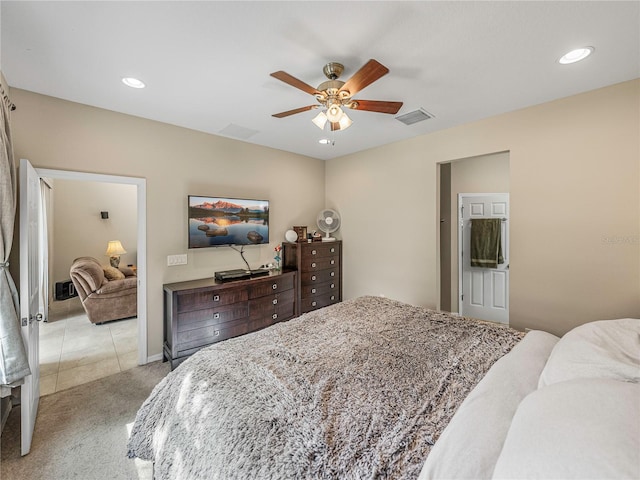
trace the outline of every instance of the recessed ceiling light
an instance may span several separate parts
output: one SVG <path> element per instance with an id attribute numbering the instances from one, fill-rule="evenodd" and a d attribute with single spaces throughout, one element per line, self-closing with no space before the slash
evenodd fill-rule
<path id="1" fill-rule="evenodd" d="M 139 88 L 137 89 L 145 88 L 145 84 L 141 80 L 131 77 L 124 77 L 126 78 L 122 78 L 122 82 L 126 85 L 133 88 Z"/>
<path id="2" fill-rule="evenodd" d="M 563 56 L 558 60 L 560 64 L 569 64 L 577 62 L 584 59 L 590 55 L 595 49 L 589 46 L 590 47 L 584 47 L 573 50 L 569 52 Z"/>

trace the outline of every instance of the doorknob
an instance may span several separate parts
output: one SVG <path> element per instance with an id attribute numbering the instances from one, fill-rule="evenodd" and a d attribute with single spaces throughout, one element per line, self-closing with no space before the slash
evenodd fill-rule
<path id="1" fill-rule="evenodd" d="M 43 315 L 40 313 L 35 315 L 31 315 L 30 314 L 28 323 L 30 324 L 31 323 L 34 321 L 42 321 L 43 319 Z M 25 326 L 27 325 L 26 320 L 27 319 L 22 319 L 22 325 Z"/>

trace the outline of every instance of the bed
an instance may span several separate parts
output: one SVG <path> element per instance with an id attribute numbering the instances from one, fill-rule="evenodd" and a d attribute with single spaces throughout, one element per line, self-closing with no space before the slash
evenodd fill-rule
<path id="1" fill-rule="evenodd" d="M 522 477 L 530 459 L 517 457 L 531 445 L 514 433 L 513 423 L 527 432 L 529 416 L 519 419 L 520 404 L 539 388 L 541 375 L 560 339 L 544 332 L 521 333 L 500 325 L 446 314 L 380 297 L 361 297 L 328 307 L 254 333 L 224 341 L 197 352 L 159 383 L 139 410 L 128 442 L 128 456 L 153 461 L 155 479 L 374 479 L 491 478 L 496 472 L 500 478 Z M 639 473 L 632 465 L 639 458 L 625 455 L 638 441 L 627 426 L 628 435 L 614 444 L 625 459 L 617 463 L 617 473 Z M 624 378 L 601 378 L 629 390 L 611 392 L 599 384 L 595 390 L 624 395 L 630 405 L 638 396 L 637 384 L 627 378 L 633 367 L 626 369 Z M 583 391 L 569 395 L 574 401 L 585 395 Z M 542 399 L 543 406 L 556 400 Z M 526 407 L 535 412 L 539 405 Z M 516 452 L 505 455 L 503 449 Z"/>

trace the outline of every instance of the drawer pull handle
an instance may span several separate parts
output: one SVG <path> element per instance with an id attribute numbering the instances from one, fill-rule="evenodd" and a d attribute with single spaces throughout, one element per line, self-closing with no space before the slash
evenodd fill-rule
<path id="1" fill-rule="evenodd" d="M 316 250 L 312 250 L 311 254 L 314 255 L 316 255 Z"/>
<path id="2" fill-rule="evenodd" d="M 335 252 L 335 248 L 333 246 L 330 250 L 331 253 L 334 253 Z"/>
<path id="3" fill-rule="evenodd" d="M 277 299 L 274 299 L 272 302 L 273 305 L 277 305 L 278 301 Z"/>
<path id="4" fill-rule="evenodd" d="M 315 294 L 316 293 L 316 289 L 314 288 L 312 288 L 311 291 L 312 294 Z"/>
<path id="5" fill-rule="evenodd" d="M 311 268 L 315 268 L 316 267 L 316 263 L 314 262 L 312 263 L 311 264 Z"/>
<path id="6" fill-rule="evenodd" d="M 214 336 L 219 336 L 220 332 L 219 330 L 215 330 L 214 332 Z"/>
<path id="7" fill-rule="evenodd" d="M 314 307 L 317 305 L 317 302 L 313 301 L 311 305 Z"/>
<path id="8" fill-rule="evenodd" d="M 277 313 L 275 313 L 272 315 L 272 319 L 275 320 L 276 320 L 278 316 Z"/>
<path id="9" fill-rule="evenodd" d="M 332 283 L 330 286 L 331 289 L 335 288 L 335 284 Z"/>
<path id="10" fill-rule="evenodd" d="M 273 284 L 272 287 L 273 290 L 275 290 L 279 287 L 278 286 L 277 284 Z"/>
<path id="11" fill-rule="evenodd" d="M 216 302 L 218 302 L 220 299 L 219 295 L 214 295 L 213 297 L 213 301 Z"/>
<path id="12" fill-rule="evenodd" d="M 312 281 L 315 281 L 316 280 L 316 276 L 314 274 L 311 278 Z"/>
<path id="13" fill-rule="evenodd" d="M 213 319 L 218 319 L 220 318 L 220 314 L 219 313 L 215 313 L 213 316 Z"/>
<path id="14" fill-rule="evenodd" d="M 330 263 L 332 265 L 336 264 L 335 263 L 335 260 L 332 259 Z"/>
<path id="15" fill-rule="evenodd" d="M 335 272 L 332 271 L 330 274 L 331 277 L 334 277 L 335 276 Z"/>
<path id="16" fill-rule="evenodd" d="M 335 300 L 335 296 L 332 295 L 330 298 L 332 301 Z"/>

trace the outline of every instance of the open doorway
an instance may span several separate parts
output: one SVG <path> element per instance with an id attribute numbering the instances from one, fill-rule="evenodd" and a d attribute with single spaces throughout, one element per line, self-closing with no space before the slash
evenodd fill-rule
<path id="1" fill-rule="evenodd" d="M 51 299 L 47 323 L 42 325 L 40 330 L 41 396 L 116 373 L 147 362 L 146 315 L 146 230 L 145 179 L 52 170 L 36 169 L 41 178 L 48 178 L 52 187 L 48 234 L 50 246 L 48 266 Z M 135 270 L 137 286 L 137 316 L 96 324 L 90 321 L 72 284 L 64 284 L 69 278 L 69 268 L 75 258 L 88 256 L 94 258 L 107 269 L 111 265 L 106 254 L 107 242 L 118 239 L 127 251 L 120 256 L 120 270 Z"/>
<path id="2" fill-rule="evenodd" d="M 509 159 L 509 152 L 507 151 L 444 162 L 438 165 L 439 199 L 439 213 L 438 218 L 440 239 L 439 243 L 440 285 L 440 310 L 459 313 L 460 289 L 459 283 L 458 240 L 459 229 L 458 220 L 458 194 L 471 192 L 478 193 L 509 192 L 509 180 L 510 176 Z"/>

